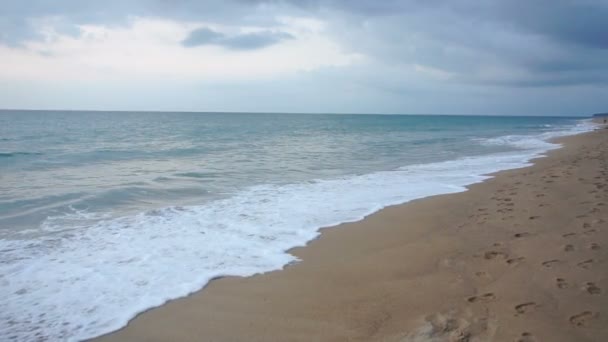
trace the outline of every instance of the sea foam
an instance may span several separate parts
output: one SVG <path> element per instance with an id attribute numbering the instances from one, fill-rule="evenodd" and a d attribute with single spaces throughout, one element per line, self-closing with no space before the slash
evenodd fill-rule
<path id="1" fill-rule="evenodd" d="M 547 131 L 537 135 L 509 135 L 486 139 L 480 139 L 477 141 L 487 145 L 504 145 L 526 150 L 542 150 L 546 151 L 560 147 L 560 145 L 549 141 L 550 140 L 557 137 L 575 134 L 589 131 L 594 129 L 597 126 L 590 120 L 581 120 L 579 123 L 571 127 L 563 127 L 557 130 Z M 551 125 L 543 125 L 545 126 L 554 127 Z"/>
<path id="2" fill-rule="evenodd" d="M 394 170 L 286 185 L 264 185 L 251 187 L 231 197 L 195 206 L 169 207 L 118 218 L 108 218 L 102 213 L 77 212 L 66 216 L 48 218 L 43 224 L 46 235 L 26 240 L 0 240 L 0 249 L 4 260 L 0 265 L 0 289 L 4 297 L 0 302 L 0 340 L 34 341 L 39 340 L 57 340 L 76 341 L 94 337 L 119 329 L 140 312 L 201 289 L 212 279 L 223 276 L 246 276 L 280 269 L 298 260 L 287 250 L 305 244 L 319 235 L 319 228 L 358 220 L 385 207 L 428 196 L 465 191 L 465 186 L 488 179 L 490 173 L 530 165 L 528 161 L 557 146 L 546 141 L 550 138 L 592 130 L 591 124 L 585 122 L 571 129 L 546 133 L 536 136 L 507 136 L 483 141 L 488 144 L 507 144 L 519 147 L 520 151 L 495 154 L 427 164 L 412 165 Z"/>

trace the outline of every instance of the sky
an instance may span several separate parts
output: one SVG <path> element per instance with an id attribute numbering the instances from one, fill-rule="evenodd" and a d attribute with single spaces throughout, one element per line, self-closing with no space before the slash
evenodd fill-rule
<path id="1" fill-rule="evenodd" d="M 29 109 L 280 112 L 517 115 L 587 115 L 608 110 L 608 0 L 383 0 L 228 0 L 216 1 L 194 0 L 0 0 L 0 108 Z"/>

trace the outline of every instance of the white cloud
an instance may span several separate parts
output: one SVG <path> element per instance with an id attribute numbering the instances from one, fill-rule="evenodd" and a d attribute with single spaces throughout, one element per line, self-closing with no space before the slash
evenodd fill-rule
<path id="1" fill-rule="evenodd" d="M 278 27 L 272 28 L 293 35 L 294 39 L 285 40 L 274 45 L 254 50 L 236 51 L 214 46 L 204 46 L 193 48 L 184 48 L 180 43 L 195 28 L 208 27 L 225 32 L 255 32 L 261 29 L 254 27 L 233 27 L 197 22 L 180 22 L 162 19 L 134 17 L 127 26 L 81 25 L 79 34 L 73 36 L 55 31 L 53 25 L 57 19 L 40 21 L 40 30 L 46 38 L 42 41 L 29 41 L 18 47 L 0 46 L 0 79 L 26 81 L 68 81 L 129 80 L 135 78 L 143 80 L 226 81 L 265 79 L 302 71 L 309 71 L 325 67 L 347 66 L 364 61 L 363 55 L 343 52 L 338 44 L 325 36 L 323 23 L 317 20 L 302 18 L 280 18 Z"/>

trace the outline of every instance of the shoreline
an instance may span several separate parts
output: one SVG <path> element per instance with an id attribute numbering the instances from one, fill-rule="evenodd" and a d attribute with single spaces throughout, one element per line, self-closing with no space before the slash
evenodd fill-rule
<path id="1" fill-rule="evenodd" d="M 510 182 L 514 178 L 528 179 L 531 173 L 539 173 L 565 178 L 573 170 L 561 171 L 561 176 L 547 174 L 550 164 L 565 158 L 573 158 L 573 152 L 585 147 L 583 141 L 606 144 L 606 133 L 599 131 L 556 139 L 565 146 L 530 161 L 531 166 L 489 174 L 493 178 L 467 186 L 465 192 L 437 195 L 387 207 L 358 221 L 319 229 L 320 235 L 303 246 L 287 251 L 301 260 L 280 270 L 247 277 L 225 277 L 212 281 L 203 288 L 187 297 L 174 300 L 138 315 L 125 328 L 96 339 L 103 341 L 195 340 L 199 338 L 213 340 L 405 340 L 443 340 L 459 335 L 473 339 L 508 340 L 518 337 L 513 328 L 503 332 L 505 324 L 516 327 L 517 318 L 531 312 L 541 312 L 548 307 L 535 301 L 521 302 L 510 309 L 498 310 L 500 315 L 489 315 L 490 309 L 507 300 L 495 292 L 485 292 L 480 289 L 495 283 L 505 275 L 533 268 L 527 257 L 517 256 L 510 250 L 513 236 L 520 234 L 515 240 L 539 239 L 540 232 L 521 232 L 524 221 L 537 226 L 545 221 L 544 215 L 513 213 L 522 202 L 529 204 L 549 195 L 550 186 L 542 186 L 532 198 L 522 197 L 522 182 Z M 541 340 L 567 340 L 568 333 L 561 332 L 549 336 L 545 329 L 535 333 L 523 330 L 520 337 L 541 336 Z M 591 317 L 582 317 L 587 325 L 605 321 L 605 317 L 589 310 Z M 562 267 L 559 259 L 541 261 L 541 270 Z M 507 224 L 511 238 L 490 235 L 488 229 L 501 236 Z M 503 311 L 515 311 L 514 318 L 505 319 L 501 316 Z M 414 295 L 409 293 L 417 284 L 426 290 Z M 605 286 L 606 274 L 592 284 L 600 289 L 600 282 Z M 538 318 L 539 326 L 550 326 L 549 321 Z M 559 225 L 559 220 L 549 218 L 546 224 Z M 463 234 L 472 234 L 476 237 L 463 240 Z M 577 185 L 565 184 L 571 193 Z M 599 330 L 602 336 L 608 336 L 605 328 Z M 479 265 L 480 271 L 471 270 L 472 265 Z M 503 200 L 497 199 L 505 192 L 509 192 Z M 508 184 L 512 189 L 497 189 Z M 597 211 L 606 214 L 605 206 Z M 562 210 L 554 214 L 563 214 L 570 210 Z M 502 240 L 488 245 L 489 240 Z M 395 303 L 408 304 L 401 307 Z"/>

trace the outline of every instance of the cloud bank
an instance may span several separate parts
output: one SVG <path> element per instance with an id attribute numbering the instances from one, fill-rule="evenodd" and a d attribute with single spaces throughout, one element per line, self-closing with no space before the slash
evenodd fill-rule
<path id="1" fill-rule="evenodd" d="M 5 4 L 0 19 L 0 94 L 0 107 L 82 107 L 100 109 L 250 110 L 273 111 L 512 114 L 579 114 L 605 110 L 608 104 L 602 95 L 608 84 L 608 0 L 548 1 L 398 0 L 377 1 L 351 0 L 216 1 L 110 0 L 99 3 L 65 0 L 50 1 L 33 0 Z M 75 101 L 69 92 L 95 88 L 99 96 L 87 96 L 87 102 Z M 159 103 L 144 103 L 138 93 L 159 99 Z M 180 96 L 164 97 L 175 89 L 180 89 Z M 111 91 L 119 85 L 127 88 L 116 94 Z M 53 101 L 43 100 L 53 92 Z M 125 91 L 134 96 L 124 99 Z"/>

